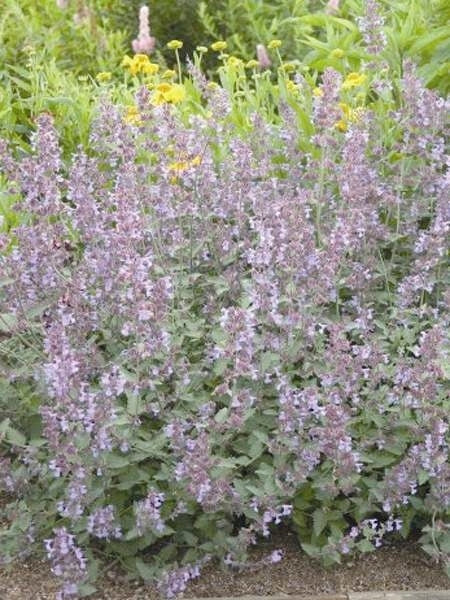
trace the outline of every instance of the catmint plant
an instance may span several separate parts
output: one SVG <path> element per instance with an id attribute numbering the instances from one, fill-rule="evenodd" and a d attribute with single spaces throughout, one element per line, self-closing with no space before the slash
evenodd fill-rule
<path id="1" fill-rule="evenodd" d="M 448 226 L 448 180 L 444 175 L 445 101 L 423 86 L 411 65 L 406 65 L 401 86 L 390 98 L 390 113 L 379 112 L 376 100 L 342 124 L 342 105 L 356 86 L 380 84 L 389 95 L 390 71 L 345 77 L 329 68 L 314 88 L 300 79 L 308 126 L 302 130 L 286 106 L 271 124 L 256 112 L 242 130 L 237 129 L 232 98 L 225 89 L 212 90 L 197 74 L 204 107 L 193 114 L 178 112 L 168 102 L 155 106 L 148 88 L 140 89 L 135 100 L 140 119 L 127 120 L 124 110 L 104 97 L 92 127 L 90 145 L 64 160 L 51 114 L 40 115 L 28 154 L 0 144 L 1 168 L 7 194 L 15 198 L 21 220 L 7 233 L 0 233 L 0 316 L 8 326 L 0 372 L 8 404 L 20 407 L 1 423 L 0 485 L 8 495 L 8 514 L 28 514 L 29 536 L 37 550 L 43 539 L 53 571 L 62 581 L 61 598 L 73 596 L 88 578 L 87 558 L 95 560 L 98 549 L 123 558 L 132 572 L 154 582 L 168 598 L 182 592 L 211 559 L 245 569 L 248 549 L 283 522 L 294 527 L 305 551 L 329 563 L 352 551 L 370 551 L 388 534 L 407 534 L 414 524 L 448 512 L 448 402 L 444 389 L 448 303 L 444 280 Z M 26 535 L 17 536 L 17 515 L 1 535 L 7 561 L 21 555 Z M 266 562 L 280 562 L 283 552 L 275 550 Z"/>

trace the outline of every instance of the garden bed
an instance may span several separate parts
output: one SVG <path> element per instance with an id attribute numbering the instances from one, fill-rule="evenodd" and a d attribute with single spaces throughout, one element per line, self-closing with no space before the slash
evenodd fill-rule
<path id="1" fill-rule="evenodd" d="M 199 580 L 191 584 L 185 594 L 185 598 L 202 598 L 250 595 L 310 595 L 343 594 L 351 592 L 402 590 L 450 590 L 450 582 L 439 565 L 433 564 L 416 543 L 399 541 L 387 544 L 373 553 L 350 559 L 341 565 L 326 569 L 300 551 L 294 535 L 286 532 L 279 532 L 270 542 L 261 545 L 253 554 L 252 558 L 256 561 L 276 548 L 282 547 L 285 551 L 285 558 L 281 562 L 241 573 L 225 572 L 215 567 L 206 568 Z M 0 570 L 0 600 L 51 600 L 58 588 L 57 579 L 50 576 L 47 562 L 29 561 L 10 570 Z M 142 600 L 156 597 L 155 590 L 140 583 L 127 581 L 124 574 L 112 568 L 106 571 L 105 575 L 97 584 L 98 593 L 91 596 L 92 600 Z"/>

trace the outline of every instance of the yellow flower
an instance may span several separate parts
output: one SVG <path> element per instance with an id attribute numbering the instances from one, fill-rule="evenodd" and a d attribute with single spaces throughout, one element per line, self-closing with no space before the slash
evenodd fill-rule
<path id="1" fill-rule="evenodd" d="M 283 63 L 281 66 L 281 68 L 284 72 L 289 73 L 295 71 L 295 65 L 292 63 Z"/>
<path id="2" fill-rule="evenodd" d="M 233 56 L 229 56 L 227 60 L 227 64 L 228 66 L 237 68 L 243 65 L 243 61 L 237 57 Z"/>
<path id="3" fill-rule="evenodd" d="M 312 92 L 315 97 L 322 97 L 324 94 L 323 90 L 321 88 L 317 87 L 315 87 Z"/>
<path id="4" fill-rule="evenodd" d="M 197 154 L 193 159 L 187 160 L 189 159 L 182 160 L 169 164 L 168 168 L 170 171 L 174 171 L 176 174 L 180 174 L 190 168 L 195 167 L 201 164 L 201 156 Z M 175 184 L 179 181 L 177 176 L 170 177 L 170 183 Z M 180 158 L 185 158 L 185 155 Z"/>
<path id="5" fill-rule="evenodd" d="M 131 74 L 134 76 L 140 73 L 153 75 L 158 72 L 160 66 L 155 63 L 151 63 L 148 56 L 144 54 L 135 54 L 133 58 L 126 56 L 123 59 L 121 65 L 128 68 Z"/>
<path id="6" fill-rule="evenodd" d="M 212 81 L 211 81 L 207 83 L 207 88 L 211 90 L 216 90 L 220 87 L 219 86 L 216 82 Z"/>
<path id="7" fill-rule="evenodd" d="M 338 130 L 342 132 L 346 132 L 348 128 L 347 125 L 346 121 L 342 120 L 339 120 L 335 125 L 335 126 Z"/>
<path id="8" fill-rule="evenodd" d="M 178 103 L 184 100 L 186 96 L 186 91 L 183 85 L 177 84 L 171 84 L 163 82 L 156 87 L 156 91 L 152 99 L 152 103 L 157 106 L 166 103 Z"/>
<path id="9" fill-rule="evenodd" d="M 290 92 L 295 95 L 297 95 L 299 92 L 298 86 L 291 80 L 287 80 L 286 83 L 286 89 Z"/>
<path id="10" fill-rule="evenodd" d="M 339 103 L 339 107 L 343 115 L 343 119 L 340 119 L 334 126 L 339 130 L 345 132 L 348 128 L 348 124 L 352 122 L 356 122 L 360 120 L 364 113 L 364 108 L 360 107 L 353 109 L 348 104 L 344 103 Z"/>
<path id="11" fill-rule="evenodd" d="M 159 65 L 155 63 L 148 62 L 142 66 L 142 72 L 149 75 L 153 75 L 157 73 L 159 70 Z"/>
<path id="12" fill-rule="evenodd" d="M 130 56 L 126 55 L 125 55 L 122 60 L 121 65 L 123 67 L 128 67 L 132 64 L 132 60 Z"/>
<path id="13" fill-rule="evenodd" d="M 348 74 L 342 85 L 342 89 L 350 89 L 361 85 L 365 82 L 367 78 L 365 74 L 354 72 Z"/>
<path id="14" fill-rule="evenodd" d="M 186 91 L 183 85 L 177 84 L 173 84 L 170 89 L 166 94 L 166 98 L 168 102 L 176 103 L 180 102 L 184 100 L 186 96 Z"/>
<path id="15" fill-rule="evenodd" d="M 227 42 L 223 41 L 217 41 L 212 44 L 211 43 L 211 48 L 213 51 L 220 52 L 226 49 L 227 47 Z"/>
<path id="16" fill-rule="evenodd" d="M 166 93 L 171 89 L 172 85 L 172 84 L 164 82 L 159 84 L 158 84 L 156 88 L 157 90 L 158 91 L 162 93 Z"/>
<path id="17" fill-rule="evenodd" d="M 348 104 L 344 103 L 339 103 L 339 107 L 344 115 L 347 119 L 350 115 L 352 110 L 350 106 Z"/>
<path id="18" fill-rule="evenodd" d="M 183 46 L 183 42 L 179 40 L 171 40 L 171 41 L 167 43 L 167 48 L 174 50 L 181 49 Z"/>
<path id="19" fill-rule="evenodd" d="M 330 54 L 330 57 L 334 59 L 339 59 L 343 58 L 345 54 L 343 50 L 339 48 L 335 48 Z"/>
<path id="20" fill-rule="evenodd" d="M 178 172 L 182 172 L 189 168 L 189 163 L 186 161 L 181 161 L 179 162 L 171 163 L 168 168 L 172 171 Z"/>
<path id="21" fill-rule="evenodd" d="M 133 105 L 131 105 L 127 107 L 127 111 L 125 117 L 125 122 L 129 124 L 136 125 L 140 125 L 142 122 L 139 111 L 137 107 Z"/>
<path id="22" fill-rule="evenodd" d="M 196 49 L 196 51 L 200 53 L 204 53 L 208 52 L 208 48 L 204 46 L 197 46 Z"/>
<path id="23" fill-rule="evenodd" d="M 170 90 L 171 88 L 171 84 L 167 83 L 160 83 L 160 84 L 156 86 L 156 91 L 152 99 L 152 104 L 157 106 L 163 104 L 167 102 L 166 95 Z"/>
<path id="24" fill-rule="evenodd" d="M 257 60 L 255 59 L 251 59 L 246 63 L 245 67 L 250 69 L 257 68 L 259 64 Z"/>
<path id="25" fill-rule="evenodd" d="M 102 82 L 106 82 L 111 80 L 112 76 L 111 72 L 99 72 L 96 76 L 96 80 L 101 83 Z"/>
<path id="26" fill-rule="evenodd" d="M 175 71 L 171 69 L 168 69 L 164 71 L 161 76 L 164 79 L 172 79 L 177 76 Z"/>
<path id="27" fill-rule="evenodd" d="M 278 39 L 272 39 L 268 44 L 268 49 L 274 49 L 278 48 L 282 45 L 282 41 Z"/>

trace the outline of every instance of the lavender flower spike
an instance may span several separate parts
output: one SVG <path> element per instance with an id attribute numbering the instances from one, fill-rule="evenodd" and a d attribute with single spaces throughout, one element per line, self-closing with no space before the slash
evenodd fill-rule
<path id="1" fill-rule="evenodd" d="M 79 585 L 86 578 L 86 559 L 81 549 L 74 544 L 74 536 L 68 533 L 66 527 L 54 529 L 55 538 L 45 540 L 45 546 L 47 551 L 47 555 L 52 564 L 51 570 L 55 575 L 63 580 L 63 586 L 57 594 L 56 600 L 64 600 L 78 596 Z"/>

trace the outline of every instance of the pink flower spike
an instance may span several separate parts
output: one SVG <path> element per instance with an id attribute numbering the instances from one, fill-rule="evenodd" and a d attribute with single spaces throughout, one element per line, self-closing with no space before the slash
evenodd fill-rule
<path id="1" fill-rule="evenodd" d="M 325 12 L 329 14 L 333 14 L 339 11 L 339 0 L 329 0 L 329 1 L 326 7 Z"/>
<path id="2" fill-rule="evenodd" d="M 142 6 L 139 12 L 139 33 L 137 39 L 132 41 L 132 45 L 133 51 L 137 54 L 150 54 L 154 49 L 156 41 L 155 38 L 150 35 L 149 14 L 149 10 L 148 6 Z"/>
<path id="3" fill-rule="evenodd" d="M 265 47 L 263 44 L 258 44 L 256 48 L 257 59 L 259 64 L 260 69 L 265 69 L 269 68 L 272 64 Z"/>

